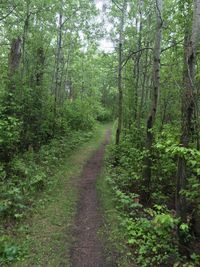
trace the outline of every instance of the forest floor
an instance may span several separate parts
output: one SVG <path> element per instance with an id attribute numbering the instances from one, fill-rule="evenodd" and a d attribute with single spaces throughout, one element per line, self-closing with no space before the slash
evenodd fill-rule
<path id="1" fill-rule="evenodd" d="M 58 181 L 53 190 L 45 196 L 46 200 L 39 204 L 34 216 L 22 228 L 28 229 L 20 237 L 23 241 L 27 249 L 27 253 L 23 260 L 11 266 L 24 267 L 33 266 L 37 267 L 41 266 L 58 267 L 106 267 L 105 256 L 104 241 L 100 232 L 103 221 L 103 209 L 100 203 L 100 197 L 98 191 L 97 181 L 100 176 L 103 167 L 105 150 L 106 146 L 109 142 L 111 134 L 109 126 L 103 126 L 93 139 L 79 148 L 70 156 L 62 170 L 58 171 L 57 178 Z"/>

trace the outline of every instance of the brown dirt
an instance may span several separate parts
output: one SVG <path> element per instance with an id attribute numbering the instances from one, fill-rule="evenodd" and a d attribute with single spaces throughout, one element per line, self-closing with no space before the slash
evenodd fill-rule
<path id="1" fill-rule="evenodd" d="M 98 232 L 102 224 L 102 217 L 100 211 L 100 206 L 97 194 L 96 186 L 96 182 L 98 178 L 102 168 L 105 149 L 106 145 L 109 143 L 110 137 L 110 131 L 107 131 L 106 136 L 104 141 L 100 147 L 95 153 L 85 166 L 81 176 L 81 180 L 79 184 L 80 188 L 80 197 L 78 205 L 78 209 L 75 222 L 74 231 L 74 238 L 75 240 L 72 246 L 71 253 L 71 261 L 72 267 L 101 267 L 105 266 L 105 259 L 104 255 L 103 242 L 99 239 Z"/>

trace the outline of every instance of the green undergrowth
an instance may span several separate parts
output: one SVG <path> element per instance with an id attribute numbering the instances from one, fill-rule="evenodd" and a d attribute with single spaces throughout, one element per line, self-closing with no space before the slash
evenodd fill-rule
<path id="1" fill-rule="evenodd" d="M 113 144 L 109 145 L 106 155 L 106 165 L 98 186 L 104 210 L 105 218 L 105 225 L 102 231 L 103 235 L 107 237 L 108 241 L 106 244 L 108 261 L 111 266 L 115 262 L 114 266 L 124 267 L 135 266 L 146 267 L 157 266 L 162 267 L 166 266 L 181 267 L 198 267 L 200 258 L 198 253 L 198 249 L 189 251 L 188 257 L 180 253 L 177 239 L 177 228 L 186 244 L 194 244 L 195 238 L 194 234 L 191 229 L 189 218 L 187 223 L 182 222 L 176 215 L 170 200 L 174 193 L 175 164 L 173 158 L 178 153 L 183 153 L 187 159 L 187 163 L 191 168 L 191 175 L 199 170 L 199 152 L 195 150 L 183 149 L 172 144 L 170 137 L 168 132 L 167 138 L 164 133 L 154 146 L 155 164 L 156 168 L 152 168 L 152 181 L 155 181 L 152 186 L 152 206 L 144 206 L 141 204 L 142 180 L 142 166 L 146 151 L 139 146 L 136 147 L 134 137 L 137 141 L 140 136 L 135 128 L 133 133 L 128 132 L 123 137 L 119 146 L 117 147 Z M 198 183 L 193 181 L 193 187 L 188 187 L 186 192 L 188 199 L 193 193 L 194 184 L 197 192 L 198 187 Z M 198 201 L 199 197 L 196 195 L 194 201 Z M 160 169 L 159 166 L 165 166 Z"/>
<path id="2" fill-rule="evenodd" d="M 17 172 L 22 174 L 26 177 L 21 184 L 17 183 L 11 184 L 6 194 L 8 204 L 12 210 L 8 212 L 4 208 L 2 217 L 0 246 L 1 266 L 59 266 L 64 261 L 67 267 L 69 252 L 69 246 L 71 239 L 71 234 L 69 230 L 73 221 L 74 215 L 76 209 L 77 193 L 76 184 L 78 181 L 80 173 L 85 163 L 99 145 L 102 140 L 103 135 L 107 126 L 98 126 L 94 132 L 74 132 L 67 141 L 63 139 L 54 141 L 49 145 L 41 149 L 37 154 L 30 150 L 23 158 L 16 159 Z M 29 178 L 29 188 L 26 184 Z M 30 187 L 30 178 L 32 182 Z"/>

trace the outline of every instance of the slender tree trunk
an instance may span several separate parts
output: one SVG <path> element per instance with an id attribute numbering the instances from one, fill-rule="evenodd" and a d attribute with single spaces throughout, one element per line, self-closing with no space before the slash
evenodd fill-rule
<path id="1" fill-rule="evenodd" d="M 55 64 L 54 82 L 54 98 L 53 117 L 53 136 L 55 132 L 56 123 L 57 111 L 58 100 L 60 87 L 61 76 L 60 65 L 62 50 L 62 32 L 63 18 L 62 11 L 62 7 L 61 5 L 61 10 L 59 16 L 59 24 L 57 42 L 57 48 Z"/>
<path id="2" fill-rule="evenodd" d="M 149 49 L 147 49 L 145 53 L 145 57 L 143 69 L 143 77 L 142 81 L 141 96 L 139 107 L 138 113 L 137 116 L 137 126 L 139 129 L 141 125 L 141 121 L 143 110 L 143 108 L 145 100 L 145 91 L 147 78 L 148 72 L 148 61 L 149 53 Z M 149 43 L 148 41 L 146 47 L 149 47 Z"/>
<path id="3" fill-rule="evenodd" d="M 63 89 L 64 87 L 63 94 L 63 102 L 64 100 L 64 99 L 68 97 L 68 95 L 66 91 L 66 84 L 70 85 L 69 86 L 69 91 L 70 89 L 69 95 L 72 96 L 72 94 L 71 89 L 72 91 L 71 83 L 72 85 L 71 81 L 71 77 L 69 77 L 69 69 L 71 61 L 71 55 L 73 51 L 73 49 L 72 44 L 73 46 L 72 33 L 70 36 L 70 42 L 68 51 L 67 55 L 67 59 L 65 63 L 63 74 L 64 75 L 63 84 Z M 72 30 L 72 28 L 70 31 L 71 34 Z"/>
<path id="4" fill-rule="evenodd" d="M 41 85 L 43 80 L 44 68 L 45 58 L 44 51 L 43 47 L 39 47 L 37 50 L 37 63 L 35 77 L 35 81 L 37 86 L 40 86 Z"/>
<path id="5" fill-rule="evenodd" d="M 144 89 L 144 99 L 142 105 L 141 112 L 141 116 L 144 109 L 147 110 L 149 101 L 150 100 L 152 85 L 152 67 L 151 69 L 153 55 L 152 54 L 149 50 L 146 50 L 146 56 L 144 66 L 144 80 L 143 80 L 145 88 Z M 152 30 L 151 26 L 152 24 L 152 14 L 149 14 L 148 17 L 148 32 L 151 32 Z M 146 47 L 150 47 L 150 40 L 149 42 L 150 37 L 148 34 L 146 37 L 147 43 Z M 147 116 L 147 114 L 144 115 Z"/>
<path id="6" fill-rule="evenodd" d="M 82 70 L 81 84 L 81 100 L 83 100 L 84 93 L 85 89 L 85 82 L 84 77 L 85 73 L 83 72 L 85 72 L 84 67 L 84 57 L 83 59 L 84 55 L 83 54 L 82 59 L 82 66 L 81 64 L 82 69 L 81 72 Z"/>
<path id="7" fill-rule="evenodd" d="M 134 104 L 134 121 L 137 121 L 138 115 L 138 95 L 140 80 L 140 74 L 141 68 L 140 64 L 141 58 L 142 53 L 140 52 L 136 54 L 134 71 L 135 81 L 135 86 L 134 91 L 135 89 Z M 137 48 L 138 52 L 141 48 L 142 46 L 142 27 L 143 29 L 142 20 L 142 12 L 143 0 L 139 0 L 138 2 L 139 16 L 138 24 L 139 24 L 136 28 L 140 27 L 139 28 L 139 36 L 137 44 Z"/>
<path id="8" fill-rule="evenodd" d="M 157 26 L 155 40 L 154 52 L 153 61 L 153 75 L 152 80 L 153 88 L 150 112 L 147 121 L 147 127 L 146 144 L 146 148 L 148 152 L 148 155 L 145 160 L 144 179 L 144 186 L 145 190 L 144 191 L 143 200 L 145 203 L 149 203 L 151 199 L 151 177 L 152 157 L 152 153 L 153 137 L 154 139 L 153 132 L 153 127 L 155 122 L 157 110 L 159 92 L 160 88 L 160 56 L 161 52 L 162 32 L 162 27 L 163 23 L 162 18 L 162 0 L 157 0 L 156 3 L 157 22 Z"/>
<path id="9" fill-rule="evenodd" d="M 123 97 L 122 78 L 122 61 L 123 43 L 123 35 L 125 18 L 127 7 L 127 0 L 124 0 L 123 5 L 123 7 L 121 17 L 119 39 L 118 58 L 118 94 L 119 92 L 118 101 L 118 124 L 116 134 L 116 145 L 118 145 L 120 141 L 120 137 L 122 128 L 122 124 L 123 108 Z"/>
<path id="10" fill-rule="evenodd" d="M 23 39 L 22 48 L 22 70 L 21 74 L 23 79 L 25 72 L 26 70 L 27 72 L 27 68 L 28 66 L 26 62 L 26 44 L 28 36 L 29 25 L 30 15 L 31 17 L 30 10 L 30 0 L 27 0 L 26 3 L 26 15 L 24 23 L 23 32 L 22 41 Z"/>
<path id="11" fill-rule="evenodd" d="M 57 47 L 56 62 L 55 79 L 55 87 L 54 91 L 55 93 L 55 103 L 57 103 L 58 99 L 59 88 L 60 72 L 60 64 L 61 58 L 62 42 L 62 23 L 63 17 L 61 13 L 59 15 L 59 27 L 58 34 Z"/>
<path id="12" fill-rule="evenodd" d="M 16 89 L 16 83 L 15 76 L 19 68 L 21 60 L 21 53 L 22 41 L 20 37 L 17 38 L 12 40 L 11 48 L 9 56 L 8 69 L 8 74 L 9 80 L 7 86 L 7 92 L 5 100 L 6 105 L 6 114 L 8 115 L 12 115 L 14 114 L 16 109 L 13 105 L 15 103 L 14 99 L 16 95 L 15 91 Z"/>
<path id="13" fill-rule="evenodd" d="M 21 51 L 22 41 L 20 37 L 16 38 L 18 39 L 13 39 L 11 46 L 10 54 L 9 57 L 8 72 L 10 80 L 12 80 L 13 77 L 19 68 L 21 56 Z"/>

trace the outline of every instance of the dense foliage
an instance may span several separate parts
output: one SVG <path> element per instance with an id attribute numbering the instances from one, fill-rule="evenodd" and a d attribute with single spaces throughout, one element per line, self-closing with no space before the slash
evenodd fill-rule
<path id="1" fill-rule="evenodd" d="M 166 128 L 155 142 L 153 147 L 154 163 L 152 170 L 152 186 L 151 184 L 152 200 L 151 205 L 146 206 L 142 198 L 144 190 L 144 186 L 142 178 L 143 170 L 143 163 L 148 151 L 141 149 L 141 143 L 137 142 L 142 137 L 137 134 L 137 129 L 133 128 L 126 131 L 119 146 L 111 146 L 109 150 L 109 162 L 107 165 L 107 182 L 111 185 L 114 196 L 116 207 L 120 214 L 120 223 L 127 243 L 130 247 L 131 253 L 128 257 L 139 266 L 174 266 L 198 266 L 199 260 L 199 254 L 197 242 L 198 230 L 198 221 L 194 221 L 193 217 L 199 215 L 199 189 L 200 184 L 196 176 L 199 170 L 199 151 L 195 149 L 184 149 L 178 145 L 178 133 L 176 136 L 171 128 Z M 187 187 L 183 193 L 186 197 L 188 202 L 188 209 L 187 222 L 182 222 L 176 215 L 174 200 L 176 189 L 176 158 L 181 154 L 186 158 L 188 167 L 190 167 L 191 175 L 188 181 Z M 184 255 L 180 253 L 177 232 L 177 228 L 188 247 Z"/>
<path id="2" fill-rule="evenodd" d="M 107 180 L 114 194 L 116 207 L 119 213 L 126 244 L 130 249 L 130 258 L 139 266 L 199 266 L 200 179 L 199 95 L 200 97 L 199 74 L 200 0 L 134 0 L 107 0 L 42 0 L 9 0 L 0 2 L 0 25 L 2 30 L 0 40 L 0 214 L 1 221 L 0 262 L 8 263 L 16 260 L 22 252 L 8 236 L 7 229 L 23 219 L 36 201 L 38 194 L 46 188 L 51 181 L 52 165 L 59 165 L 63 156 L 90 137 L 97 122 L 107 122 L 117 118 L 116 143 L 110 148 Z"/>

